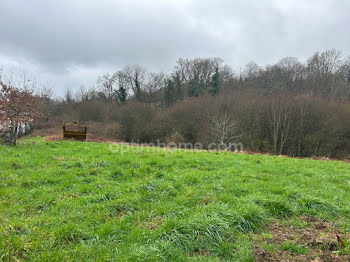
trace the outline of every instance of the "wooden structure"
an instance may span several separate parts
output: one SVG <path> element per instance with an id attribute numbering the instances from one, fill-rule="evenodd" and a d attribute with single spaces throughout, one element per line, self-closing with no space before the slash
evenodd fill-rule
<path id="1" fill-rule="evenodd" d="M 69 122 L 64 121 L 63 124 L 63 138 L 72 138 L 77 140 L 81 140 L 85 141 L 87 136 L 87 126 L 86 122 L 78 121 Z"/>

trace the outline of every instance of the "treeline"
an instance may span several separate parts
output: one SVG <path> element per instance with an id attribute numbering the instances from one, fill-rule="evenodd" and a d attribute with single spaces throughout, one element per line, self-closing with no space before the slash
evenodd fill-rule
<path id="1" fill-rule="evenodd" d="M 126 141 L 141 142 L 199 142 L 203 144 L 218 143 L 242 142 L 246 150 L 296 156 L 322 156 L 344 158 L 350 156 L 350 59 L 342 59 L 341 52 L 332 49 L 314 54 L 304 63 L 293 57 L 283 58 L 276 64 L 263 67 L 251 62 L 239 73 L 235 72 L 219 58 L 178 59 L 172 73 L 151 73 L 139 66 L 128 66 L 112 74 L 108 74 L 98 77 L 96 87 L 89 90 L 82 88 L 75 95 L 68 89 L 63 100 L 48 99 L 45 107 L 46 117 L 59 116 L 64 118 L 90 121 L 92 129 L 112 137 Z"/>

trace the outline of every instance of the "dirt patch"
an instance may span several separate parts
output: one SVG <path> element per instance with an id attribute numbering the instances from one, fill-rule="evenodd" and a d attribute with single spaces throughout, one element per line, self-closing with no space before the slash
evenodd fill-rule
<path id="1" fill-rule="evenodd" d="M 316 262 L 327 261 L 350 261 L 350 255 L 345 255 L 340 252 L 344 247 L 344 232 L 334 228 L 333 222 L 323 221 L 313 217 L 302 217 L 301 219 L 305 225 L 301 227 L 297 227 L 276 222 L 269 226 L 270 236 L 268 237 L 263 237 L 259 242 L 254 253 L 256 261 L 312 261 Z"/>
<path id="2" fill-rule="evenodd" d="M 32 133 L 32 136 L 46 137 L 47 136 L 53 135 L 57 135 L 61 133 L 62 133 L 62 128 L 56 127 L 50 127 L 52 128 L 47 128 L 41 129 L 35 128 Z"/>
<path id="3" fill-rule="evenodd" d="M 67 161 L 70 160 L 64 157 L 60 157 L 56 159 L 58 160 L 56 161 Z"/>
<path id="4" fill-rule="evenodd" d="M 189 256 L 191 257 L 189 258 L 196 259 L 206 258 L 210 256 L 210 253 L 206 251 L 199 251 L 197 252 L 193 253 Z"/>
<path id="5" fill-rule="evenodd" d="M 156 217 L 153 217 L 147 221 L 145 221 L 142 225 L 143 228 L 151 230 L 157 229 L 161 228 L 164 224 L 167 218 L 159 216 L 154 216 Z"/>
<path id="6" fill-rule="evenodd" d="M 121 143 L 119 142 L 121 141 L 108 138 L 98 137 L 94 135 L 88 134 L 87 137 L 86 142 L 91 142 L 108 143 Z M 62 134 L 55 134 L 53 135 L 46 135 L 45 138 L 46 141 L 78 141 L 80 140 L 70 139 L 63 139 Z M 84 142 L 86 141 L 81 141 Z"/>
<path id="7" fill-rule="evenodd" d="M 245 154 L 253 155 L 270 156 L 276 156 L 288 158 L 304 159 L 308 159 L 320 161 L 334 161 L 341 162 L 350 163 L 350 156 L 349 156 L 346 158 L 342 159 L 338 159 L 326 157 L 317 156 L 305 157 L 292 156 L 284 155 L 277 155 L 270 153 L 266 153 L 256 152 L 244 150 L 242 153 Z"/>
<path id="8" fill-rule="evenodd" d="M 62 127 L 56 125 L 55 127 L 44 128 L 40 129 L 34 129 L 32 134 L 30 135 L 34 136 L 45 137 L 46 142 L 47 141 L 61 141 L 66 140 L 77 141 L 79 140 L 71 139 L 63 139 L 62 128 Z M 112 143 L 118 143 L 121 141 L 110 138 L 98 136 L 94 134 L 88 132 L 87 137 L 87 142 L 91 142 Z"/>

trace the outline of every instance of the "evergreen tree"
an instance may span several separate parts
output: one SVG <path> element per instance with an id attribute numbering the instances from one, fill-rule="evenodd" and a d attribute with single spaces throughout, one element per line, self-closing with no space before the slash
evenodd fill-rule
<path id="1" fill-rule="evenodd" d="M 188 96 L 191 97 L 198 97 L 201 93 L 201 86 L 198 75 L 197 77 L 196 75 L 195 77 L 191 79 L 188 83 Z"/>
<path id="2" fill-rule="evenodd" d="M 164 97 L 167 105 L 169 106 L 170 105 L 174 102 L 176 101 L 176 95 L 175 84 L 173 80 L 171 79 L 170 78 L 167 82 L 166 86 L 165 91 Z"/>
<path id="3" fill-rule="evenodd" d="M 138 76 L 139 75 L 136 75 L 134 80 L 135 90 L 135 96 L 139 102 L 140 100 L 141 102 L 141 87 L 140 82 Z"/>
<path id="4" fill-rule="evenodd" d="M 119 100 L 121 104 L 125 104 L 125 103 L 127 99 L 127 91 L 125 87 L 121 86 L 117 91 L 116 89 L 116 93 Z"/>
<path id="5" fill-rule="evenodd" d="M 217 67 L 215 73 L 212 77 L 212 79 L 210 85 L 209 93 L 213 95 L 213 96 L 217 94 L 218 94 L 220 87 L 220 76 L 218 68 Z"/>
<path id="6" fill-rule="evenodd" d="M 174 100 L 179 100 L 184 99 L 185 94 L 184 93 L 183 85 L 181 81 L 179 73 L 177 72 L 175 76 L 173 76 L 174 85 L 176 93 L 176 99 Z"/>

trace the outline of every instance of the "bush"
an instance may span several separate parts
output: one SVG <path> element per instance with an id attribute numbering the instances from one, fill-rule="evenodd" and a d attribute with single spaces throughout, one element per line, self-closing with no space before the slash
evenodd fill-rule
<path id="1" fill-rule="evenodd" d="M 176 130 L 171 136 L 166 139 L 166 143 L 176 143 L 174 144 L 184 143 L 185 141 L 184 137 L 178 132 Z"/>
<path id="2" fill-rule="evenodd" d="M 154 117 L 156 113 L 156 108 L 151 104 L 137 102 L 134 101 L 124 106 L 120 107 L 118 111 L 111 115 L 112 119 L 120 124 L 120 137 L 127 142 L 139 142 L 141 143 L 146 142 L 150 142 L 150 137 L 147 131 L 148 126 L 151 121 Z"/>

